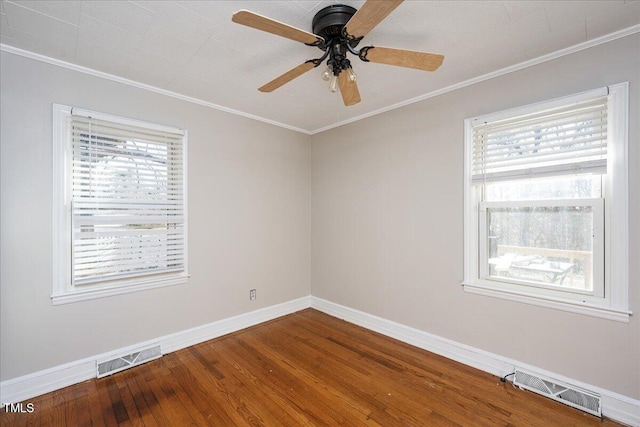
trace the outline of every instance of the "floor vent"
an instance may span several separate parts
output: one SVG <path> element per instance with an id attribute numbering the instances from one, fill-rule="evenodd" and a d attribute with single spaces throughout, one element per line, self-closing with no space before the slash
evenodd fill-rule
<path id="1" fill-rule="evenodd" d="M 160 345 L 147 348 L 128 354 L 97 363 L 97 378 L 101 378 L 124 370 L 144 363 L 162 357 Z"/>
<path id="2" fill-rule="evenodd" d="M 535 374 L 521 370 L 517 368 L 515 372 L 514 380 L 513 384 L 519 387 L 545 396 L 557 401 L 600 417 L 602 416 L 601 409 L 601 400 L 600 396 L 594 393 L 577 387 Z"/>

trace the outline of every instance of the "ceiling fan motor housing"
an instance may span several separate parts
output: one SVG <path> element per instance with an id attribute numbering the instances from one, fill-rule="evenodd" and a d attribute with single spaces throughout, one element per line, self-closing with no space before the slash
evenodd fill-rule
<path id="1" fill-rule="evenodd" d="M 312 21 L 312 29 L 313 33 L 324 38 L 326 42 L 322 45 L 317 47 L 323 50 L 328 46 L 336 43 L 341 44 L 346 42 L 342 30 L 345 25 L 356 12 L 356 9 L 350 6 L 338 4 L 334 4 L 326 7 L 317 12 Z M 355 47 L 360 39 L 353 39 L 348 41 L 351 47 Z"/>

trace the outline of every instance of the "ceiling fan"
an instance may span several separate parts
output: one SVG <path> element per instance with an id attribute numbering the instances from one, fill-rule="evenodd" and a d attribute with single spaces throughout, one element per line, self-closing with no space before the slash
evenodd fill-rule
<path id="1" fill-rule="evenodd" d="M 368 46 L 356 49 L 362 38 L 393 11 L 404 0 L 367 0 L 359 10 L 347 5 L 335 4 L 326 7 L 317 12 L 312 21 L 313 34 L 246 10 L 240 10 L 233 15 L 231 21 L 250 27 L 277 35 L 321 49 L 324 53 L 318 58 L 308 60 L 271 81 L 259 88 L 260 92 L 271 92 L 319 65 L 327 58 L 327 67 L 322 74 L 323 80 L 329 81 L 330 92 L 340 91 L 345 106 L 357 104 L 361 99 L 356 81 L 357 77 L 347 56 L 347 52 L 355 55 L 363 61 L 393 65 L 434 72 L 444 61 L 444 55 L 375 46 Z"/>

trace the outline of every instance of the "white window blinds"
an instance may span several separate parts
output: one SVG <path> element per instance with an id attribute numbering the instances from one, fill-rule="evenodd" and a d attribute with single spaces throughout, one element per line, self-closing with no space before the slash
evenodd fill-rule
<path id="1" fill-rule="evenodd" d="M 473 122 L 472 179 L 476 183 L 504 180 L 508 180 L 541 176 L 591 172 L 592 173 L 605 173 L 607 160 L 607 97 L 605 92 L 561 103 L 543 111 L 515 115 L 487 122 L 479 118 Z"/>
<path id="2" fill-rule="evenodd" d="M 72 154 L 71 198 L 72 242 L 72 284 L 77 285 L 156 274 L 185 271 L 185 245 L 184 132 L 174 129 L 128 121 L 114 121 L 73 110 L 69 125 Z"/>

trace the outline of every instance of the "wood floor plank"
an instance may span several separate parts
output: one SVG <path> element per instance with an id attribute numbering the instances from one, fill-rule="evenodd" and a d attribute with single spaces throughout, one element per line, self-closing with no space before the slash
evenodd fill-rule
<path id="1" fill-rule="evenodd" d="M 89 392 L 87 388 L 88 382 L 84 382 L 77 385 L 80 387 L 70 388 L 75 391 L 74 395 L 70 404 L 71 413 L 69 415 L 70 425 L 81 425 L 86 426 L 91 425 L 90 405 L 89 396 Z"/>
<path id="2" fill-rule="evenodd" d="M 192 423 L 196 425 L 204 425 L 216 422 L 216 418 L 212 420 L 214 413 L 209 402 L 215 400 L 212 390 L 205 387 L 198 381 L 196 375 L 191 368 L 191 364 L 185 364 L 180 358 L 183 354 L 177 352 L 165 356 L 166 361 L 170 374 L 165 376 L 162 380 L 158 382 L 163 391 L 167 396 L 175 394 L 185 409 L 192 419 Z"/>
<path id="3" fill-rule="evenodd" d="M 374 390 L 377 395 L 382 396 L 379 401 L 383 402 L 390 400 L 401 403 L 404 410 L 408 409 L 413 413 L 418 413 L 421 419 L 430 412 L 424 410 L 427 406 L 409 399 L 405 399 L 403 389 L 409 389 L 409 395 L 420 392 L 420 388 L 411 392 L 410 382 L 405 382 L 403 388 L 395 389 L 396 380 L 406 375 L 408 370 L 394 357 L 390 355 L 381 355 L 374 343 L 369 344 L 359 343 L 352 345 L 353 340 L 350 336 L 334 334 L 326 339 L 336 345 L 332 348 L 336 350 L 336 346 L 348 349 L 357 357 L 361 365 L 369 365 L 376 374 L 373 379 L 375 386 Z M 473 410 L 476 416 L 476 425 L 497 425 L 501 423 L 491 415 L 479 414 L 474 402 L 462 396 L 458 399 L 441 398 L 439 404 L 447 408 L 449 415 L 462 420 L 469 416 L 469 411 Z M 387 424 L 391 422 L 404 424 L 410 420 L 390 419 L 385 415 L 392 414 L 394 405 L 400 405 L 400 403 L 387 403 L 390 408 L 382 407 L 375 408 L 373 417 L 379 419 L 382 423 Z M 342 367 L 343 374 L 347 367 Z M 350 377 L 349 381 L 357 380 Z"/>
<path id="4" fill-rule="evenodd" d="M 197 425 L 191 414 L 193 411 L 192 405 L 182 403 L 189 400 L 184 391 L 174 379 L 165 363 L 165 360 L 161 359 L 158 363 L 151 363 L 140 366 L 134 369 L 143 370 L 144 381 L 144 385 L 158 403 L 154 408 L 154 412 L 161 411 L 170 421 L 176 425 Z"/>
<path id="5" fill-rule="evenodd" d="M 346 409 L 339 412 L 341 417 L 345 418 L 347 423 L 351 423 L 373 425 L 378 425 L 375 421 L 370 419 L 370 410 L 361 402 L 346 395 L 342 391 L 335 387 L 335 381 L 328 381 L 317 376 L 315 367 L 320 365 L 313 364 L 310 370 L 308 362 L 301 364 L 301 360 L 292 357 L 283 353 L 278 353 L 277 346 L 270 340 L 271 347 L 248 334 L 243 336 L 243 340 L 247 342 L 260 352 L 271 356 L 272 360 L 280 367 L 284 369 L 288 369 L 295 377 L 303 381 L 316 396 L 323 396 L 322 398 L 327 400 L 328 404 L 339 409 Z M 290 352 L 295 349 L 295 346 L 288 346 Z"/>
<path id="6" fill-rule="evenodd" d="M 71 388 L 82 388 L 86 394 L 88 402 L 88 414 L 92 424 L 85 424 L 88 425 L 92 425 L 95 427 L 106 427 L 106 423 L 104 418 L 102 415 L 102 407 L 99 398 L 99 394 L 97 388 L 97 380 L 90 380 L 73 386 Z"/>
<path id="7" fill-rule="evenodd" d="M 141 390 L 137 380 L 143 376 L 136 371 L 137 375 L 134 375 L 126 382 L 127 392 L 131 397 L 132 403 L 140 416 L 140 420 L 143 426 L 148 426 L 150 427 L 168 424 L 168 421 L 162 412 L 156 410 L 156 413 L 151 409 L 157 401 L 154 396 Z"/>
<path id="8" fill-rule="evenodd" d="M 496 377 L 311 309 L 307 309 L 275 320 L 178 351 L 151 362 L 102 379 L 88 381 L 29 400 L 36 407 L 33 413 L 0 413 L 0 426 L 275 426 L 361 425 L 366 426 L 510 426 L 552 427 L 557 426 L 621 426 L 613 421 L 599 418 L 501 382 Z"/>
<path id="9" fill-rule="evenodd" d="M 286 366 L 282 366 L 265 354 L 260 354 L 252 347 L 241 341 L 237 341 L 235 346 L 228 347 L 229 356 L 244 360 L 252 359 L 269 392 L 276 394 L 289 403 L 292 409 L 303 415 L 310 425 L 329 425 L 337 421 L 342 424 L 347 421 L 330 405 L 324 400 L 316 399 L 313 387 L 306 382 L 304 378 L 298 375 Z"/>
<path id="10" fill-rule="evenodd" d="M 227 362 L 235 371 L 234 376 L 242 383 L 242 387 L 238 390 L 237 397 L 242 396 L 247 405 L 253 408 L 254 413 L 260 413 L 268 415 L 263 418 L 264 425 L 308 425 L 309 421 L 304 415 L 292 408 L 288 401 L 278 394 L 269 391 L 262 380 L 252 373 L 254 367 L 245 361 L 239 362 L 225 357 Z M 280 411 L 270 411 L 274 407 L 280 408 Z"/>

